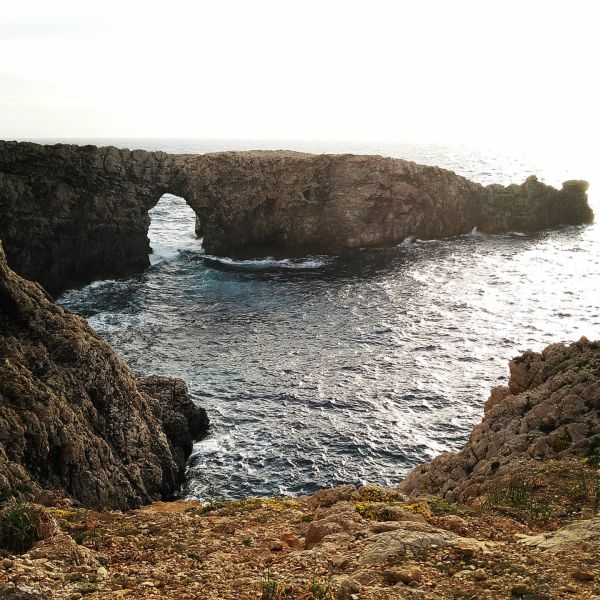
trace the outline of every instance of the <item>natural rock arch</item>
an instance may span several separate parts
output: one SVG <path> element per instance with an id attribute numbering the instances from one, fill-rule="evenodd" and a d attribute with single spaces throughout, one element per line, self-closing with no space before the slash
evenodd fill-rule
<path id="1" fill-rule="evenodd" d="M 52 295 L 99 278 L 112 278 L 145 269 L 149 265 L 147 232 L 150 222 L 148 212 L 166 192 L 183 197 L 197 215 L 196 229 L 211 254 L 255 256 L 270 254 L 339 253 L 352 248 L 395 245 L 407 237 L 432 238 L 463 234 L 475 227 L 482 231 L 535 230 L 559 225 L 591 222 L 594 216 L 587 202 L 587 182 L 567 181 L 559 191 L 530 177 L 523 185 L 483 186 L 443 169 L 380 156 L 318 155 L 280 151 L 227 152 L 199 155 L 180 155 L 105 147 L 66 145 L 44 146 L 30 143 L 0 142 L 0 233 L 10 265 L 20 274 L 41 283 Z"/>
<path id="2" fill-rule="evenodd" d="M 148 212 L 166 192 L 176 193 L 176 179 L 177 167 L 173 158 L 164 153 L 68 145 L 43 146 L 26 143 L 0 143 L 0 215 L 0 237 L 4 244 L 9 263 L 21 274 L 40 283 L 52 294 L 96 279 L 120 276 L 145 269 L 149 265 L 147 232 L 150 222 Z"/>
<path id="3" fill-rule="evenodd" d="M 196 236 L 196 214 L 183 197 L 167 193 L 162 195 L 158 202 L 148 213 L 150 220 L 148 235 L 150 247 L 150 261 L 152 265 L 162 262 L 166 258 L 173 258 L 179 250 L 202 250 L 201 241 Z"/>

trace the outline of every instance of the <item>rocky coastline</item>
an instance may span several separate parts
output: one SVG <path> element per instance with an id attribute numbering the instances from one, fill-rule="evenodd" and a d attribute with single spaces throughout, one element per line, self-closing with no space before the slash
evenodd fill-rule
<path id="1" fill-rule="evenodd" d="M 53 295 L 100 278 L 114 278 L 143 270 L 149 265 L 148 212 L 166 192 L 182 196 L 197 215 L 196 230 L 209 254 L 236 257 L 292 256 L 305 254 L 341 253 L 358 248 L 395 245 L 408 238 L 431 239 L 469 233 L 475 226 L 481 232 L 524 231 L 591 222 L 594 215 L 587 201 L 587 182 L 567 181 L 559 190 L 530 177 L 521 185 L 480 185 L 444 169 L 378 156 L 316 155 L 284 151 L 224 152 L 200 155 L 172 155 L 162 152 L 61 144 L 48 146 L 31 143 L 0 141 L 0 237 L 11 266 L 22 276 L 40 283 Z"/>
<path id="2" fill-rule="evenodd" d="M 100 340 L 84 321 L 57 306 L 40 286 L 13 274 L 0 250 L 0 553 L 0 599 L 156 598 L 373 600 L 378 599 L 597 598 L 600 593 L 600 516 L 600 343 L 582 339 L 568 346 L 554 344 L 540 353 L 527 352 L 511 362 L 509 387 L 493 389 L 483 418 L 460 453 L 447 453 L 418 468 L 395 488 L 341 486 L 298 498 L 249 499 L 229 502 L 161 501 L 171 499 L 182 477 L 193 439 L 207 429 L 206 413 L 192 405 L 182 381 L 165 377 L 136 378 L 105 341 Z"/>
<path id="3" fill-rule="evenodd" d="M 0 142 L 0 403 L 0 600 L 151 598 L 182 599 L 413 600 L 600 598 L 600 343 L 583 338 L 569 345 L 554 344 L 539 352 L 527 352 L 511 361 L 509 386 L 492 390 L 483 419 L 460 452 L 446 453 L 415 469 L 395 487 L 345 485 L 305 497 L 256 498 L 227 502 L 173 501 L 183 480 L 193 442 L 207 432 L 208 416 L 190 398 L 184 381 L 166 376 L 138 377 L 84 320 L 59 307 L 48 295 L 101 276 L 113 276 L 147 267 L 149 210 L 167 190 L 183 196 L 198 214 L 198 230 L 212 251 L 226 253 L 271 251 L 343 251 L 354 247 L 395 243 L 407 236 L 434 237 L 471 230 L 533 229 L 592 220 L 583 182 L 566 182 L 559 191 L 530 178 L 522 186 L 480 186 L 447 171 L 382 157 L 322 156 L 275 152 L 225 153 L 191 156 L 79 146 L 45 146 Z"/>

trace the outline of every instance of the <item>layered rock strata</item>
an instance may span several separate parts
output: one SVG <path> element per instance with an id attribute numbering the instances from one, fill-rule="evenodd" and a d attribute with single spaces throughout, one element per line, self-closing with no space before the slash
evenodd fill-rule
<path id="1" fill-rule="evenodd" d="M 0 244 L 0 498 L 9 497 L 15 493 L 38 488 L 55 490 L 73 497 L 88 507 L 128 509 L 156 500 L 171 498 L 182 481 L 192 442 L 206 431 L 208 422 L 205 412 L 193 404 L 182 381 L 165 377 L 137 378 L 106 342 L 99 338 L 83 319 L 69 313 L 49 299 L 41 287 L 18 276 L 10 270 Z"/>
<path id="2" fill-rule="evenodd" d="M 591 342 L 584 338 L 570 345 L 552 344 L 539 353 L 529 351 L 511 361 L 509 387 L 495 388 L 485 406 L 485 415 L 481 423 L 475 427 L 463 449 L 456 453 L 444 453 L 430 463 L 416 467 L 400 485 L 399 490 L 410 495 L 440 494 L 452 501 L 466 501 L 470 498 L 483 496 L 495 488 L 523 478 L 542 462 L 586 457 L 600 460 L 600 342 Z"/>
<path id="3" fill-rule="evenodd" d="M 379 156 L 317 155 L 280 151 L 228 152 L 199 155 L 169 155 L 163 152 L 133 151 L 107 147 L 64 145 L 44 146 L 30 143 L 0 142 L 0 233 L 9 261 L 18 273 L 41 283 L 52 294 L 99 278 L 118 277 L 149 266 L 148 212 L 166 191 L 183 197 L 197 215 L 197 234 L 203 237 L 207 253 L 234 256 L 297 255 L 307 253 L 340 253 L 354 248 L 393 245 L 409 237 L 432 238 L 464 234 L 476 226 L 480 231 L 538 230 L 561 225 L 591 222 L 594 216 L 587 202 L 587 182 L 569 181 L 559 191 L 531 177 L 521 185 L 480 185 L 446 170 Z"/>

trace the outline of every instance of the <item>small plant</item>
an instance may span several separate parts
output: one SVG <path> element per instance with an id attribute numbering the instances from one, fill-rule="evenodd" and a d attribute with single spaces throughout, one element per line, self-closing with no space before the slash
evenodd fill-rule
<path id="1" fill-rule="evenodd" d="M 71 536 L 77 544 L 91 546 L 96 550 L 100 550 L 102 541 L 97 524 L 91 526 L 85 525 L 79 525 L 74 527 L 70 530 Z M 123 536 L 126 534 L 120 532 Z"/>
<path id="2" fill-rule="evenodd" d="M 24 501 L 28 499 L 30 500 L 32 496 L 33 490 L 29 484 L 21 482 L 19 482 L 12 488 L 7 492 L 0 495 L 0 502 L 10 501 L 11 499 L 15 499 Z"/>
<path id="3" fill-rule="evenodd" d="M 239 513 L 246 513 L 266 508 L 270 510 L 281 511 L 287 508 L 292 508 L 296 505 L 294 501 L 288 499 L 270 498 L 257 498 L 253 497 L 240 500 L 226 500 L 222 498 L 213 498 L 201 507 L 200 514 L 206 514 L 220 509 L 221 514 L 232 515 Z"/>
<path id="4" fill-rule="evenodd" d="M 508 488 L 508 498 L 511 505 L 515 507 L 520 507 L 524 506 L 527 501 L 529 494 L 528 486 L 526 484 L 522 479 L 514 479 L 510 481 Z"/>
<path id="5" fill-rule="evenodd" d="M 600 468 L 600 435 L 590 440 L 589 453 L 586 462 L 589 467 L 594 468 Z"/>
<path id="6" fill-rule="evenodd" d="M 554 435 L 549 439 L 548 444 L 556 454 L 562 452 L 570 447 L 572 443 L 570 436 L 564 431 L 558 433 Z"/>
<path id="7" fill-rule="evenodd" d="M 310 513 L 305 513 L 299 517 L 298 522 L 303 523 L 309 523 L 313 521 L 314 519 L 314 515 Z"/>
<path id="8" fill-rule="evenodd" d="M 47 514 L 42 508 L 32 504 L 21 502 L 17 500 L 11 500 L 0 510 L 0 547 L 14 554 L 21 554 L 26 552 L 37 542 L 45 537 L 49 526 L 49 518 Z"/>
<path id="9" fill-rule="evenodd" d="M 141 530 L 136 527 L 129 527 L 125 524 L 120 526 L 117 531 L 117 535 L 124 537 L 130 537 L 137 536 L 141 534 Z M 86 533 L 84 535 L 84 540 L 91 536 Z M 83 528 L 86 529 L 88 528 Z"/>
<path id="10" fill-rule="evenodd" d="M 405 505 L 404 506 L 405 509 L 415 514 L 419 514 L 428 520 L 432 517 L 431 512 L 429 504 L 425 502 L 416 502 L 416 503 Z"/>
<path id="11" fill-rule="evenodd" d="M 586 460 L 586 464 L 590 467 L 596 469 L 600 467 L 600 451 L 596 450 L 595 452 L 588 456 Z"/>
<path id="12" fill-rule="evenodd" d="M 596 492 L 593 488 L 597 477 L 590 477 L 583 467 L 575 475 L 576 481 L 569 491 L 569 495 L 572 502 L 577 503 L 584 503 L 590 495 L 590 492 Z"/>
<path id="13" fill-rule="evenodd" d="M 206 514 L 220 509 L 226 506 L 227 502 L 222 498 L 214 498 L 202 506 L 201 510 L 201 514 Z"/>
<path id="14" fill-rule="evenodd" d="M 278 581 L 272 578 L 269 569 L 263 574 L 262 585 L 262 589 L 261 600 L 278 600 L 281 596 Z"/>
<path id="15" fill-rule="evenodd" d="M 441 514 L 449 513 L 453 512 L 454 507 L 453 504 L 444 499 L 431 499 L 427 501 L 427 502 L 431 510 L 434 514 L 438 514 L 443 513 Z"/>
<path id="16" fill-rule="evenodd" d="M 379 503 L 367 502 L 355 502 L 355 509 L 363 518 L 371 520 L 379 520 L 379 510 L 373 507 Z"/>
<path id="17" fill-rule="evenodd" d="M 335 600 L 335 599 L 332 587 L 330 583 L 321 581 L 315 577 L 313 577 L 309 589 L 310 599 L 313 600 Z"/>
<path id="18" fill-rule="evenodd" d="M 393 492 L 373 485 L 368 485 L 361 488 L 359 492 L 359 497 L 362 502 L 391 502 L 397 499 L 397 495 Z"/>
<path id="19" fill-rule="evenodd" d="M 496 486 L 491 489 L 488 493 L 486 501 L 484 505 L 489 508 L 497 506 L 503 503 L 505 496 L 505 492 L 500 487 Z"/>
<path id="20" fill-rule="evenodd" d="M 527 510 L 532 519 L 540 521 L 546 521 L 549 519 L 551 511 L 551 503 L 548 501 L 538 501 L 532 500 L 527 506 Z"/>

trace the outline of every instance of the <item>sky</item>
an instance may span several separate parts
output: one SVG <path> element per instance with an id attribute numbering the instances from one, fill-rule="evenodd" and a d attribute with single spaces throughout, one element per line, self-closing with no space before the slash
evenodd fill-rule
<path id="1" fill-rule="evenodd" d="M 599 132 L 599 71 L 600 43 L 597 1 L 427 0 L 180 1 L 27 1 L 12 2 L 2 1 L 0 28 L 0 139 L 19 139 L 49 137 L 175 137 L 261 139 L 356 140 L 538 146 L 592 152 Z"/>

